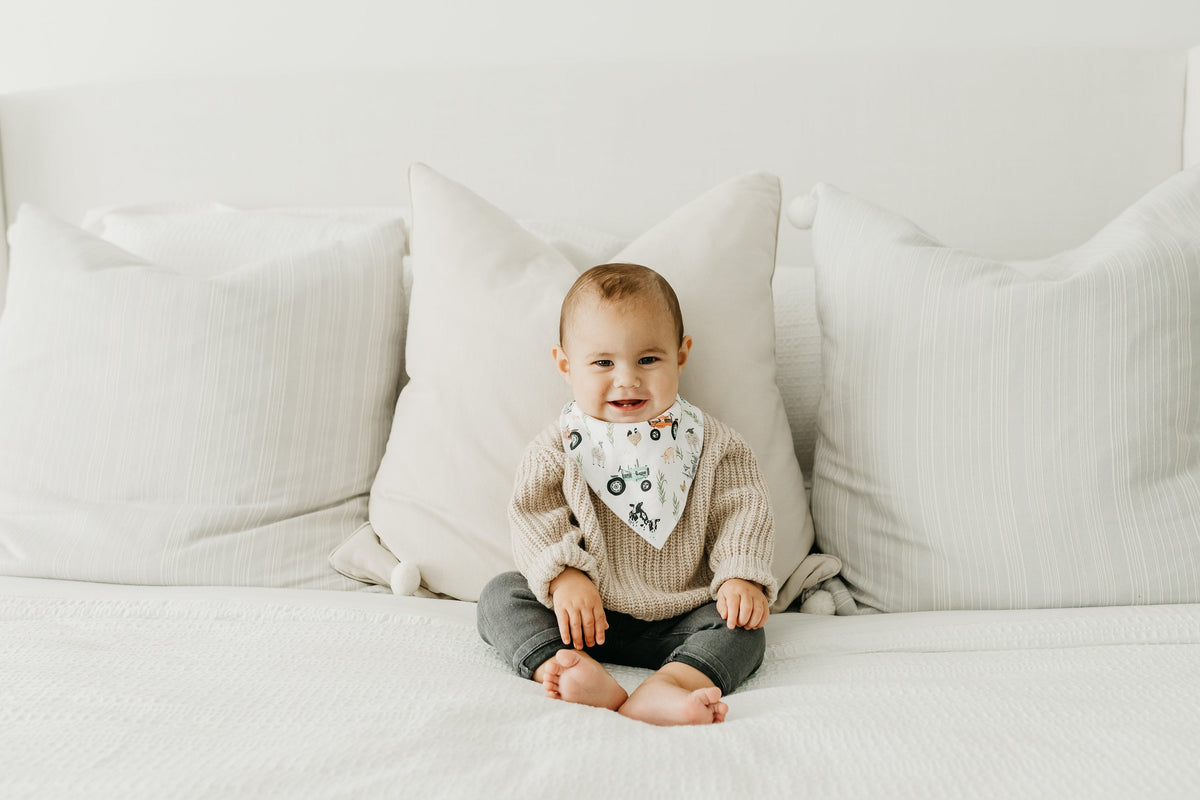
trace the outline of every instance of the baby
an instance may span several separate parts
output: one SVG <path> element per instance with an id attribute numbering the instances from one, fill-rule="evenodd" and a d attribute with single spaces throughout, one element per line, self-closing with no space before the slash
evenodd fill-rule
<path id="1" fill-rule="evenodd" d="M 477 604 L 480 635 L 512 664 L 519 675 L 542 683 L 549 697 L 611 709 L 629 717 L 660 725 L 722 723 L 729 709 L 722 700 L 759 667 L 765 648 L 764 624 L 778 588 L 772 574 L 774 527 L 766 488 L 748 444 L 731 429 L 678 396 L 678 383 L 691 351 L 677 297 L 667 281 L 651 269 L 630 263 L 595 266 L 580 276 L 563 301 L 554 361 L 575 396 L 555 423 L 529 445 L 517 474 L 509 513 L 517 572 L 501 574 L 486 585 Z M 629 695 L 600 662 L 652 668 L 657 670 Z"/>

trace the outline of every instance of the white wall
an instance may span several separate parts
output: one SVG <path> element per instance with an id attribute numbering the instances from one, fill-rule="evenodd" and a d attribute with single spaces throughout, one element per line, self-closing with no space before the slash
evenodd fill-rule
<path id="1" fill-rule="evenodd" d="M 800 48 L 841 47 L 986 47 L 994 45 L 1063 43 L 1185 47 L 1200 43 L 1200 0 L 833 0 L 603 0 L 185 0 L 0 0 L 0 92 L 145 75 L 210 73 L 263 74 L 377 67 L 429 60 L 471 60 L 642 59 L 701 53 L 768 54 Z"/>

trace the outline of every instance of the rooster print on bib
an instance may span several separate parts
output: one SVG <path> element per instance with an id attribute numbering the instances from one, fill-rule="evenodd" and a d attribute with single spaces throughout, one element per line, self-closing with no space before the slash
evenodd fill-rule
<path id="1" fill-rule="evenodd" d="M 703 416 L 700 410 L 678 396 L 675 403 L 663 414 L 644 423 L 611 423 L 586 415 L 572 401 L 564 407 L 560 419 L 564 450 L 578 465 L 589 487 L 627 525 L 656 549 L 661 549 L 682 515 L 699 460 L 703 441 Z"/>

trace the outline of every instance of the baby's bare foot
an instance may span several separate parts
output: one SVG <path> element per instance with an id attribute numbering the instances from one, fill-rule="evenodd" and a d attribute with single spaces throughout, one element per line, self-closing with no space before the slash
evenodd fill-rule
<path id="1" fill-rule="evenodd" d="M 719 723 L 724 721 L 729 707 L 721 699 L 721 689 L 712 687 L 690 690 L 668 681 L 651 678 L 642 684 L 619 710 L 622 715 L 657 725 L 687 725 Z"/>
<path id="2" fill-rule="evenodd" d="M 542 665 L 542 682 L 548 697 L 565 700 L 570 702 L 616 710 L 626 701 L 628 695 L 616 680 L 603 666 L 587 655 L 577 651 L 563 649 Z"/>

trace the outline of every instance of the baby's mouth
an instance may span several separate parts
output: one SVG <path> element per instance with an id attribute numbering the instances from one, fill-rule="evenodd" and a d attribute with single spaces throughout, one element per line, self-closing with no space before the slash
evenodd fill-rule
<path id="1" fill-rule="evenodd" d="M 647 401 L 643 399 L 627 399 L 625 400 L 618 400 L 610 401 L 610 404 L 622 410 L 634 410 L 642 406 Z"/>

